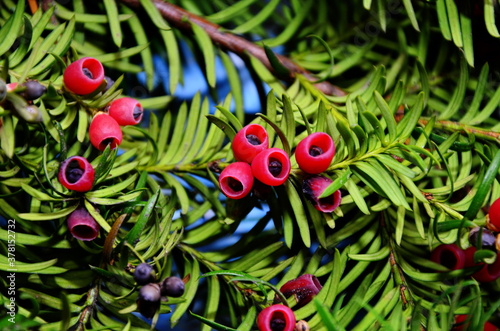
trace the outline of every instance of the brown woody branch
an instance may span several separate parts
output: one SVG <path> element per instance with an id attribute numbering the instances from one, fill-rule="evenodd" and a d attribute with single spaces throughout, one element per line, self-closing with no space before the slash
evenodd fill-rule
<path id="1" fill-rule="evenodd" d="M 279 76 L 271 64 L 263 48 L 239 36 L 229 33 L 219 26 L 168 2 L 161 0 L 153 0 L 154 4 L 166 21 L 172 26 L 178 29 L 186 31 L 192 31 L 191 24 L 196 24 L 204 29 L 214 43 L 225 49 L 235 53 L 242 57 L 252 56 L 258 60 L 277 77 Z M 313 74 L 292 61 L 291 59 L 281 55 L 276 55 L 281 64 L 289 71 L 288 77 L 278 77 L 287 81 L 292 81 L 297 74 L 303 76 L 314 84 L 315 87 L 326 95 L 332 95 L 341 96 L 346 94 L 342 89 L 326 81 L 314 83 L 319 80 Z M 120 1 L 132 7 L 140 7 L 140 0 L 122 0 Z"/>

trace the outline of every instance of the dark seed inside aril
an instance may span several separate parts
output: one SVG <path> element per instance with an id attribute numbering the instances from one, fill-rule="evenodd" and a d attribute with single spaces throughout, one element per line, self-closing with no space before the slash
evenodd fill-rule
<path id="1" fill-rule="evenodd" d="M 93 238 L 94 236 L 94 231 L 90 226 L 84 225 L 78 225 L 74 227 L 73 228 L 73 233 L 77 235 L 80 238 Z"/>
<path id="2" fill-rule="evenodd" d="M 87 78 L 93 79 L 93 75 L 91 71 L 87 68 L 83 68 L 82 70 L 85 76 L 89 77 Z"/>
<path id="3" fill-rule="evenodd" d="M 320 198 L 319 200 L 319 204 L 324 206 L 327 205 L 333 205 L 334 203 L 334 195 L 332 194 L 324 198 Z"/>
<path id="4" fill-rule="evenodd" d="M 282 169 L 282 165 L 281 162 L 275 159 L 270 159 L 269 166 L 269 170 L 272 175 L 276 177 L 277 176 L 281 173 Z"/>
<path id="5" fill-rule="evenodd" d="M 319 147 L 317 146 L 312 146 L 309 151 L 309 154 L 314 157 L 314 156 L 318 156 L 322 154 L 323 154 L 323 150 Z"/>
<path id="6" fill-rule="evenodd" d="M 80 167 L 78 161 L 74 160 L 67 165 L 67 166 L 65 174 L 66 174 L 66 179 L 67 179 L 69 183 L 74 183 L 78 181 L 82 176 L 84 171 Z"/>
<path id="7" fill-rule="evenodd" d="M 233 190 L 233 191 L 238 192 L 243 190 L 243 186 L 241 182 L 233 178 L 229 177 L 227 181 L 228 186 Z"/>
<path id="8" fill-rule="evenodd" d="M 137 120 L 142 114 L 143 113 L 140 107 L 136 106 L 135 108 L 134 106 L 133 115 L 134 119 L 136 119 Z"/>
<path id="9" fill-rule="evenodd" d="M 448 251 L 444 251 L 441 256 L 441 258 L 440 260 L 442 265 L 443 265 L 450 269 L 453 269 L 456 265 L 458 261 L 457 262 L 457 257 L 452 252 Z"/>
<path id="10" fill-rule="evenodd" d="M 100 145 L 102 146 L 106 146 L 111 144 L 111 147 L 115 146 L 114 145 L 115 139 L 113 138 L 107 138 L 103 140 Z"/>
<path id="11" fill-rule="evenodd" d="M 271 320 L 271 330 L 274 331 L 280 331 L 284 330 L 284 329 L 286 325 L 285 321 L 281 319 L 277 318 Z"/>
<path id="12" fill-rule="evenodd" d="M 248 141 L 251 145 L 257 145 L 261 144 L 261 142 L 259 138 L 255 135 L 251 134 L 247 134 L 249 135 L 246 135 L 246 137 Z"/>

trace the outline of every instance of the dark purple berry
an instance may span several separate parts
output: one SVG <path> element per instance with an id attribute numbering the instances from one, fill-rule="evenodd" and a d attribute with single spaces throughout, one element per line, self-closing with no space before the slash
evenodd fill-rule
<path id="1" fill-rule="evenodd" d="M 47 89 L 45 86 L 41 84 L 37 81 L 31 80 L 33 81 L 28 81 L 21 85 L 27 88 L 22 92 L 19 94 L 27 100 L 34 100 L 40 97 L 45 93 Z"/>
<path id="2" fill-rule="evenodd" d="M 495 244 L 496 238 L 493 232 L 490 230 L 486 228 L 482 227 L 475 227 L 470 231 L 469 236 L 469 241 L 472 245 L 480 247 L 490 248 L 494 248 Z"/>
<path id="3" fill-rule="evenodd" d="M 135 269 L 133 276 L 135 281 L 140 285 L 144 285 L 155 281 L 156 277 L 155 278 L 155 273 L 153 268 L 150 264 L 146 263 L 140 263 Z"/>
<path id="4" fill-rule="evenodd" d="M 161 297 L 160 288 L 159 284 L 155 283 L 150 283 L 141 287 L 139 291 L 137 302 L 139 310 L 142 315 L 147 318 L 152 318 L 160 306 Z"/>
<path id="5" fill-rule="evenodd" d="M 178 278 L 180 277 L 171 276 L 164 279 L 161 283 L 161 295 L 163 296 L 176 297 L 181 297 L 184 293 L 185 289 L 185 285 L 182 279 Z"/>

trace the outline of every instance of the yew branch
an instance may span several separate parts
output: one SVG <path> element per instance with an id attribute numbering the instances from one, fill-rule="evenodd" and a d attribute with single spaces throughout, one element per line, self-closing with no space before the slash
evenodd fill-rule
<path id="1" fill-rule="evenodd" d="M 342 96 L 346 94 L 343 90 L 327 81 L 323 81 L 315 83 L 319 79 L 310 72 L 300 66 L 287 57 L 280 55 L 276 55 L 281 64 L 287 69 L 289 73 L 287 77 L 280 76 L 272 66 L 263 48 L 251 42 L 240 36 L 235 35 L 225 31 L 223 27 L 208 21 L 201 17 L 163 0 L 153 0 L 154 4 L 166 21 L 172 26 L 181 30 L 188 31 L 192 30 L 191 24 L 196 24 L 204 29 L 215 44 L 242 57 L 246 57 L 250 56 L 259 60 L 269 70 L 277 77 L 286 81 L 292 81 L 296 75 L 301 75 L 313 83 L 318 90 L 327 95 L 331 95 Z M 135 8 L 140 6 L 140 0 L 120 0 L 125 4 Z"/>

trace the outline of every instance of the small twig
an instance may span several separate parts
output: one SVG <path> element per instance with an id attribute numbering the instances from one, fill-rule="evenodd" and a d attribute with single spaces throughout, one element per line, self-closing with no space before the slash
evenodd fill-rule
<path id="1" fill-rule="evenodd" d="M 214 43 L 240 56 L 245 57 L 251 56 L 257 59 L 269 70 L 276 76 L 279 76 L 271 64 L 263 48 L 239 36 L 229 33 L 219 26 L 168 2 L 160 0 L 153 0 L 153 2 L 163 17 L 170 25 L 182 30 L 188 31 L 192 30 L 191 24 L 196 24 L 204 29 Z M 311 73 L 297 64 L 287 57 L 280 55 L 276 55 L 280 62 L 289 72 L 288 77 L 277 77 L 287 81 L 292 81 L 297 75 L 301 75 L 311 82 L 318 90 L 327 95 L 343 96 L 347 94 L 340 88 L 326 81 L 316 82 L 320 80 Z M 140 0 L 120 0 L 126 4 L 133 7 L 140 7 Z"/>
<path id="2" fill-rule="evenodd" d="M 462 123 L 451 121 L 437 120 L 434 125 L 434 128 L 448 131 L 457 132 L 466 132 L 474 135 L 480 138 L 488 140 L 492 140 L 500 144 L 500 132 L 496 132 L 472 126 L 467 125 Z M 424 118 L 420 118 L 418 122 L 423 126 L 426 126 L 430 120 Z"/>

